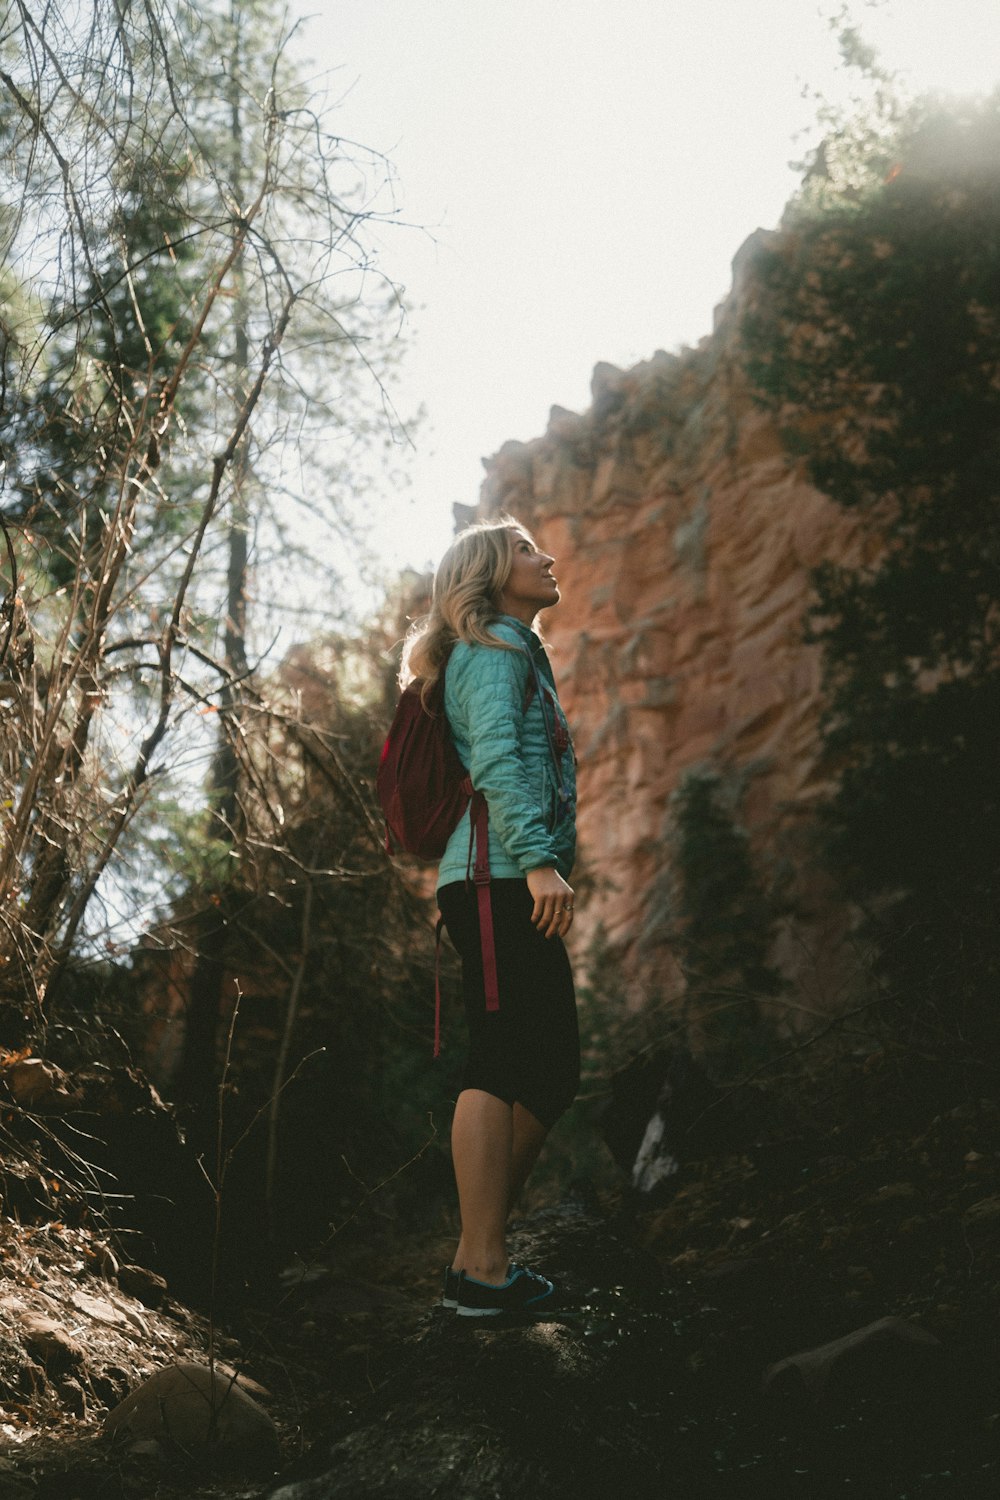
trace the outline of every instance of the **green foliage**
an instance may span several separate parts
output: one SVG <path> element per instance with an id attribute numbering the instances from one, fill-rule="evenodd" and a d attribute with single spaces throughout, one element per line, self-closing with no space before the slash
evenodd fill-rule
<path id="1" fill-rule="evenodd" d="M 445 1115 L 455 1045 L 440 1065 L 433 1062 L 434 952 L 432 909 L 386 857 L 368 790 L 385 726 L 369 705 L 379 692 L 372 665 L 385 641 L 360 644 L 328 640 L 297 649 L 267 684 L 270 709 L 252 718 L 239 789 L 247 823 L 225 882 L 209 864 L 173 901 L 171 910 L 133 957 L 141 1012 L 114 1018 L 164 1093 L 175 1100 L 183 1054 L 175 1034 L 190 1022 L 190 978 L 199 953 L 210 952 L 217 962 L 221 1008 L 207 1037 L 212 1077 L 219 1078 L 230 1024 L 234 1033 L 223 1120 L 227 1146 L 240 1141 L 226 1189 L 236 1218 L 250 1211 L 276 1244 L 305 1243 L 345 1217 L 377 1183 L 424 1153 L 413 1179 L 425 1185 L 441 1165 L 446 1147 Z M 202 1144 L 201 1099 L 183 1099 L 189 1137 Z M 360 681 L 365 661 L 369 675 L 355 703 L 341 694 L 344 680 Z M 446 1025 L 446 1041 L 462 1029 L 456 1014 Z M 409 1174 L 393 1191 L 409 1191 Z"/>
<path id="2" fill-rule="evenodd" d="M 367 228 L 393 215 L 376 207 L 388 167 L 378 154 L 346 147 L 287 60 L 288 18 L 274 0 L 120 6 L 105 0 L 83 9 L 55 3 L 17 6 L 0 47 L 0 290 L 8 294 L 0 326 L 0 499 L 13 526 L 9 574 L 24 642 L 7 662 L 0 756 L 9 775 L 0 861 L 0 904 L 16 901 L 19 920 L 0 929 L 0 1023 L 19 1042 L 81 937 L 98 941 L 101 898 L 127 909 L 114 940 L 134 935 L 141 914 L 131 897 L 155 884 L 173 893 L 179 870 L 127 872 L 118 862 L 120 848 L 139 859 L 145 826 L 163 851 L 186 843 L 192 866 L 213 886 L 226 886 L 232 833 L 240 829 L 236 763 L 250 740 L 243 714 L 263 711 L 252 671 L 290 616 L 305 635 L 338 614 L 339 580 L 356 562 L 345 508 L 364 488 L 357 468 L 386 438 L 384 383 L 400 325 L 395 290 L 379 272 Z M 186 822 L 178 807 L 214 804 L 219 848 L 176 836 Z"/>
<path id="3" fill-rule="evenodd" d="M 68 302 L 65 289 L 54 297 L 39 332 L 45 351 L 32 379 L 15 384 L 0 411 L 0 443 L 10 458 L 6 475 L 6 512 L 31 530 L 39 561 L 57 587 L 69 586 L 77 573 L 99 574 L 108 515 L 114 515 L 145 402 L 154 404 L 189 334 L 192 303 L 206 268 L 189 233 L 181 194 L 184 176 L 164 160 L 143 161 L 133 180 L 123 183 L 109 220 L 87 251 Z M 189 491 L 168 468 L 157 478 L 160 503 L 150 507 L 140 541 L 147 562 L 158 537 L 174 540 L 193 525 Z M 187 426 L 195 418 L 196 392 L 185 390 L 178 413 Z"/>
<path id="4" fill-rule="evenodd" d="M 671 799 L 672 826 L 670 871 L 673 890 L 673 947 L 686 981 L 685 1015 L 692 1031 L 721 1069 L 743 1067 L 765 1042 L 760 1002 L 777 994 L 781 982 L 766 960 L 775 914 L 755 871 L 746 830 L 737 823 L 739 790 L 714 767 L 697 766 L 684 773 Z"/>
<path id="5" fill-rule="evenodd" d="M 884 977 L 911 1013 L 921 997 L 951 1032 L 969 1036 L 993 1029 L 1000 942 L 995 916 L 1000 868 L 1000 790 L 996 746 L 1000 701 L 997 603 L 1000 583 L 1000 111 L 1000 96 L 954 111 L 926 102 L 913 106 L 897 127 L 892 166 L 860 201 L 831 200 L 789 217 L 789 228 L 760 259 L 758 294 L 744 330 L 748 369 L 762 396 L 781 414 L 792 452 L 803 453 L 815 484 L 858 518 L 864 561 L 854 566 L 828 562 L 817 570 L 809 637 L 822 647 L 827 701 L 824 735 L 839 785 L 823 812 L 827 856 L 880 939 Z"/>
<path id="6" fill-rule="evenodd" d="M 784 212 L 788 225 L 821 214 L 835 206 L 849 214 L 877 190 L 895 161 L 899 130 L 908 108 L 900 78 L 883 64 L 877 52 L 867 40 L 847 3 L 828 17 L 828 27 L 835 36 L 843 67 L 842 81 L 850 80 L 847 98 L 835 104 L 818 92 L 806 90 L 815 100 L 821 137 L 816 147 L 797 165 L 804 175 L 800 189 Z"/>

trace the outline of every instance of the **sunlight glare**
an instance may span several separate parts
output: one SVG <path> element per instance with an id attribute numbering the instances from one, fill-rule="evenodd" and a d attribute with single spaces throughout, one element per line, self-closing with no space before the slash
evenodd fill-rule
<path id="1" fill-rule="evenodd" d="M 862 31 L 877 48 L 888 66 L 903 73 L 916 91 L 937 90 L 961 95 L 991 92 L 1000 82 L 1000 3 L 996 0 L 963 0 L 959 5 L 947 0 L 896 0 L 886 5 L 857 13 Z"/>

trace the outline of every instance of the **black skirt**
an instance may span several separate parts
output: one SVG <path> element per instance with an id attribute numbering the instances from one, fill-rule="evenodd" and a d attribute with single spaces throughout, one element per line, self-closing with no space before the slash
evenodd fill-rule
<path id="1" fill-rule="evenodd" d="M 511 1104 L 519 1103 L 549 1129 L 571 1104 L 579 1087 L 580 1053 L 574 986 L 568 955 L 560 937 L 545 938 L 530 921 L 534 901 L 524 880 L 500 879 L 490 883 L 500 1006 L 498 1012 L 486 1012 L 476 888 L 469 882 L 450 883 L 438 891 L 438 903 L 449 936 L 462 959 L 463 994 L 469 1033 L 469 1050 L 461 1088 L 480 1089 Z"/>

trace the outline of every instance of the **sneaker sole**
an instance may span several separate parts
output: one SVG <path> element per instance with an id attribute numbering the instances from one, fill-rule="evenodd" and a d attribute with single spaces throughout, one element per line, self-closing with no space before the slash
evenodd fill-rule
<path id="1" fill-rule="evenodd" d="M 456 1311 L 459 1316 L 472 1317 L 524 1316 L 533 1317 L 543 1316 L 550 1311 L 555 1311 L 554 1307 L 549 1307 L 547 1301 L 529 1303 L 519 1308 L 480 1308 L 465 1306 L 456 1302 Z"/>
<path id="2" fill-rule="evenodd" d="M 462 1302 L 462 1287 L 460 1282 L 456 1298 L 453 1302 L 445 1294 L 441 1305 L 453 1307 L 458 1316 L 474 1318 L 520 1317 L 529 1319 L 543 1317 L 549 1304 L 557 1301 L 554 1286 L 546 1281 L 547 1290 L 534 1296 L 520 1306 L 477 1306 Z M 523 1269 L 513 1265 L 511 1282 L 524 1275 Z M 470 1280 L 470 1287 L 480 1284 Z M 536 1276 L 535 1281 L 545 1280 Z"/>
<path id="3" fill-rule="evenodd" d="M 519 1326 L 530 1323 L 558 1321 L 563 1315 L 556 1310 L 534 1309 L 529 1308 L 513 1310 L 509 1309 L 467 1309 L 457 1308 L 457 1316 L 468 1319 L 486 1319 L 502 1326 Z"/>
<path id="4" fill-rule="evenodd" d="M 458 1305 L 458 1290 L 459 1274 L 450 1270 L 445 1270 L 444 1285 L 441 1298 L 440 1306 L 446 1310 L 455 1311 Z"/>

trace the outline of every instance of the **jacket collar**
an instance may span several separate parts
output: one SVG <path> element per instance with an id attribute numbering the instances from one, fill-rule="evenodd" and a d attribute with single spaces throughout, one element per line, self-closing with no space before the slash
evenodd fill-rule
<path id="1" fill-rule="evenodd" d="M 496 618 L 501 622 L 513 626 L 524 638 L 526 642 L 534 646 L 541 645 L 540 639 L 534 631 L 520 620 L 513 616 L 506 614 L 501 614 Z"/>

